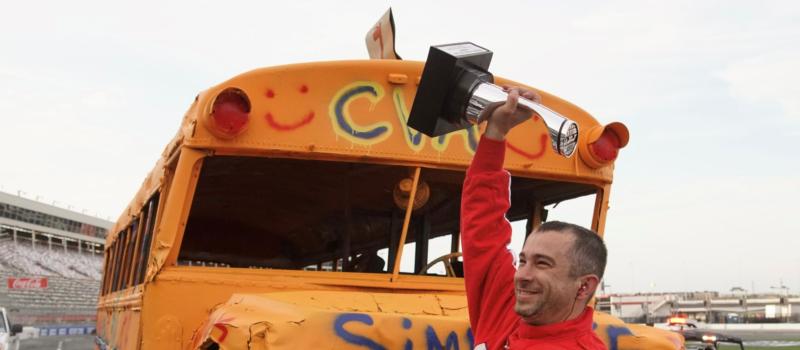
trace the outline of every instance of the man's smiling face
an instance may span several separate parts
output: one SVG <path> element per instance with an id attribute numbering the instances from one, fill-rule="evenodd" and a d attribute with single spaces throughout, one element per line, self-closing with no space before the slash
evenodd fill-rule
<path id="1" fill-rule="evenodd" d="M 570 252 L 575 238 L 571 233 L 546 232 L 535 232 L 528 237 L 519 256 L 519 265 L 514 277 L 516 302 L 515 310 L 527 324 L 540 325 L 554 323 L 562 321 L 568 316 L 574 306 L 579 287 L 579 277 L 571 277 L 570 270 L 571 265 Z"/>

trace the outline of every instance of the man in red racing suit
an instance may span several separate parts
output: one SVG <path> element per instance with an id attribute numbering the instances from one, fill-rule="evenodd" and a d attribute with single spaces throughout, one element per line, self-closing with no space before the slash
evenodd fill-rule
<path id="1" fill-rule="evenodd" d="M 510 207 L 510 175 L 503 168 L 506 135 L 511 128 L 530 118 L 530 112 L 515 107 L 519 95 L 535 100 L 539 98 L 534 92 L 508 89 L 509 97 L 506 103 L 491 112 L 486 130 L 467 174 L 463 188 L 461 214 L 461 223 L 465 279 L 470 320 L 477 349 L 607 349 L 593 331 L 593 309 L 587 306 L 602 276 L 606 259 L 606 247 L 597 234 L 580 226 L 555 221 L 544 223 L 527 238 L 519 258 L 519 266 L 515 269 L 512 255 L 507 248 L 511 238 L 511 227 L 504 214 Z"/>

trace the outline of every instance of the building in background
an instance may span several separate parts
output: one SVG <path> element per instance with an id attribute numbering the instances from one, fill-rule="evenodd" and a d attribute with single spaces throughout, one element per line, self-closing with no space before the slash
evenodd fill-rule
<path id="1" fill-rule="evenodd" d="M 102 219 L 6 193 L 0 192 L 0 275 L 2 279 L 0 286 L 0 305 L 7 308 L 12 323 L 42 327 L 67 324 L 89 325 L 93 327 L 96 317 L 95 311 L 102 270 L 105 237 L 114 223 Z"/>
<path id="2" fill-rule="evenodd" d="M 24 240 L 34 245 L 44 242 L 51 248 L 54 244 L 65 250 L 83 251 L 102 255 L 103 247 L 107 233 L 113 223 L 93 216 L 87 215 L 22 197 L 0 192 L 0 233 L 10 235 L 15 242 Z"/>
<path id="3" fill-rule="evenodd" d="M 677 292 L 671 293 L 610 294 L 597 296 L 597 308 L 630 323 L 665 323 L 670 316 L 680 315 L 703 323 L 777 323 L 800 322 L 800 297 L 786 294 L 749 294 L 745 292 L 732 294 L 723 294 L 716 292 Z"/>

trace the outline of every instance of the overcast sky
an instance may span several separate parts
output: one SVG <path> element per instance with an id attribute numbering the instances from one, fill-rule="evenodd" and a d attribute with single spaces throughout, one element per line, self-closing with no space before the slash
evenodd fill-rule
<path id="1" fill-rule="evenodd" d="M 392 5 L 397 27 L 397 51 L 404 59 L 424 61 L 429 45 L 470 40 L 495 52 L 491 72 L 561 96 L 582 107 L 603 123 L 622 121 L 631 129 L 631 142 L 618 158 L 606 235 L 610 255 L 606 278 L 611 292 L 711 290 L 726 291 L 735 286 L 765 292 L 782 281 L 795 293 L 800 292 L 800 92 L 800 3 L 793 1 L 527 1 L 505 2 L 386 1 L 308 2 L 132 1 L 122 5 L 112 1 L 21 1 L 4 4 L 0 20 L 0 190 L 106 217 L 117 218 L 178 127 L 182 115 L 198 92 L 253 68 L 301 62 L 368 58 L 363 39 L 369 27 Z"/>

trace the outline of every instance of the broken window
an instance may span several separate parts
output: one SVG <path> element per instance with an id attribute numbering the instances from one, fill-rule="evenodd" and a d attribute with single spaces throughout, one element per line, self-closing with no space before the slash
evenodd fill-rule
<path id="1" fill-rule="evenodd" d="M 213 156 L 204 159 L 190 211 L 178 259 L 180 265 L 227 267 L 389 273 L 393 271 L 407 207 L 407 199 L 415 168 L 394 165 L 236 156 Z M 426 265 L 443 256 L 459 270 L 459 257 L 447 255 L 459 252 L 459 214 L 464 171 L 425 168 L 421 171 L 415 207 L 410 218 L 400 269 L 402 273 L 445 274 L 443 268 L 433 267 L 424 272 Z M 553 202 L 595 192 L 590 185 L 520 178 L 515 178 L 512 183 L 512 207 L 507 216 L 513 221 L 529 217 L 535 201 Z"/>

